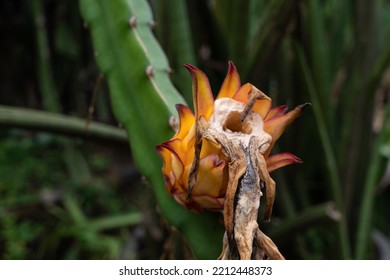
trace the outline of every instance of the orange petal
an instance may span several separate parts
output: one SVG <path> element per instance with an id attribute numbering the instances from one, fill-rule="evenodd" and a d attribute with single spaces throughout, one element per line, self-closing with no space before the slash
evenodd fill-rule
<path id="1" fill-rule="evenodd" d="M 272 136 L 272 140 L 268 149 L 264 154 L 265 158 L 267 158 L 269 154 L 275 143 L 282 134 L 287 126 L 290 124 L 301 114 L 302 110 L 307 104 L 303 104 L 296 107 L 292 110 L 286 114 L 280 117 L 277 117 L 269 120 L 264 123 L 264 131 L 271 135 Z"/>
<path id="2" fill-rule="evenodd" d="M 218 156 L 214 154 L 212 154 L 200 160 L 197 182 L 192 192 L 191 196 L 193 197 L 205 195 L 213 197 L 217 197 L 220 196 L 222 189 L 226 184 L 223 184 L 224 176 L 228 172 L 224 172 L 225 164 L 225 160 L 220 160 Z"/>
<path id="3" fill-rule="evenodd" d="M 223 209 L 224 202 L 224 198 L 217 198 L 205 195 L 204 196 L 200 196 L 193 198 L 194 202 L 202 208 L 205 209 L 212 211 L 219 211 Z"/>
<path id="4" fill-rule="evenodd" d="M 285 166 L 287 165 L 294 164 L 303 163 L 303 161 L 299 158 L 290 153 L 281 153 L 270 156 L 267 160 L 267 169 L 269 173 L 275 170 Z"/>
<path id="5" fill-rule="evenodd" d="M 192 206 L 193 202 L 192 204 L 191 201 L 187 200 L 187 196 L 188 196 L 187 192 L 179 192 L 175 191 L 171 193 L 176 202 L 180 204 L 182 206 L 195 212 L 200 212 L 203 210 L 198 206 Z"/>
<path id="6" fill-rule="evenodd" d="M 265 121 L 271 120 L 271 119 L 282 116 L 287 112 L 288 108 L 286 105 L 282 105 L 271 109 L 270 110 L 266 117 L 265 116 Z"/>
<path id="7" fill-rule="evenodd" d="M 258 100 L 256 102 L 252 109 L 254 111 L 261 115 L 264 119 L 270 110 L 272 101 L 270 98 L 263 93 L 265 97 L 264 99 Z M 249 83 L 247 83 L 239 88 L 239 89 L 232 98 L 234 99 L 241 102 L 245 104 L 247 103 L 249 99 L 248 97 L 252 90 L 253 85 Z"/>
<path id="8" fill-rule="evenodd" d="M 213 111 L 214 104 L 214 100 L 208 78 L 207 77 L 204 72 L 193 66 L 188 64 L 183 64 L 192 75 L 193 82 L 192 86 L 195 116 L 197 120 L 200 116 L 204 116 L 208 120 L 211 115 L 212 115 Z"/>
<path id="9" fill-rule="evenodd" d="M 163 162 L 162 172 L 164 176 L 168 191 L 171 191 L 177 180 L 182 176 L 184 169 L 183 163 L 178 155 L 170 146 L 165 143 L 157 146 L 156 149 L 162 158 Z"/>
<path id="10" fill-rule="evenodd" d="M 161 147 L 157 146 L 158 149 L 157 150 L 159 153 L 159 149 L 163 148 L 167 149 L 172 152 L 174 152 L 177 154 L 182 154 L 183 150 L 182 144 L 180 139 L 176 138 L 177 139 L 172 139 L 160 145 Z"/>
<path id="11" fill-rule="evenodd" d="M 173 195 L 173 196 L 176 201 L 181 205 L 186 208 L 199 213 L 203 211 L 205 209 L 213 211 L 219 211 L 223 210 L 224 198 L 216 198 L 208 196 L 207 195 L 194 197 L 189 200 L 187 198 L 188 194 L 186 193 L 180 192 L 176 192 L 171 194 Z"/>
<path id="12" fill-rule="evenodd" d="M 200 158 L 203 158 L 207 156 L 212 154 L 216 154 L 219 156 L 223 155 L 222 149 L 220 144 L 218 144 L 212 141 L 207 139 L 203 139 L 202 143 L 202 147 L 201 151 Z"/>
<path id="13" fill-rule="evenodd" d="M 163 146 L 176 154 L 180 159 L 183 165 L 185 165 L 190 161 L 192 162 L 193 159 L 194 149 L 193 143 L 189 143 L 193 145 L 189 146 L 189 144 L 186 140 L 186 138 L 183 140 L 176 138 L 177 139 L 172 139 L 164 143 L 163 142 Z"/>
<path id="14" fill-rule="evenodd" d="M 178 130 L 173 138 L 177 138 L 182 139 L 188 134 L 195 122 L 195 117 L 190 108 L 182 104 L 177 104 L 176 107 L 179 117 L 179 130 Z"/>
<path id="15" fill-rule="evenodd" d="M 240 87 L 241 83 L 240 81 L 240 77 L 236 68 L 232 61 L 228 61 L 228 72 L 216 99 L 227 97 L 228 98 L 232 98 L 236 92 Z"/>
<path id="16" fill-rule="evenodd" d="M 173 139 L 180 139 L 181 143 L 182 150 L 180 150 L 186 153 L 191 152 L 192 154 L 193 150 L 195 133 L 195 117 L 190 109 L 186 106 L 181 104 L 177 104 L 176 106 L 179 116 L 179 120 L 180 124 L 179 129 Z"/>

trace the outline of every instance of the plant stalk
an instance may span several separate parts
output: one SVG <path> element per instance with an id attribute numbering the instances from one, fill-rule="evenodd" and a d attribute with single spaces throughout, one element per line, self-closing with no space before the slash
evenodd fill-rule
<path id="1" fill-rule="evenodd" d="M 89 137 L 95 139 L 126 143 L 128 141 L 126 133 L 124 130 L 108 125 L 95 122 L 91 122 L 87 129 L 86 125 L 86 121 L 80 118 L 53 113 L 29 109 L 6 106 L 0 106 L 0 126 L 24 128 L 40 131 L 52 132 L 85 137 Z"/>

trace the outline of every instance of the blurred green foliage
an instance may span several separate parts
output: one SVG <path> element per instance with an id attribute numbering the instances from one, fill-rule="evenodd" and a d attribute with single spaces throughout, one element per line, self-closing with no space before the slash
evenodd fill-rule
<path id="1" fill-rule="evenodd" d="M 140 205 L 136 205 L 131 189 L 127 188 L 126 180 L 133 180 L 135 185 L 142 183 L 136 170 L 126 175 L 110 162 L 114 158 L 123 161 L 118 152 L 106 151 L 95 145 L 42 133 L 34 134 L 12 129 L 9 133 L 2 133 L 2 141 L 0 145 L 0 166 L 1 170 L 0 193 L 1 199 L 0 222 L 1 257 L 8 259 L 30 259 L 119 258 L 123 253 L 120 248 L 126 240 L 131 241 L 128 236 L 123 235 L 119 229 L 131 225 L 138 225 L 141 221 Z M 117 192 L 126 192 L 127 196 L 118 197 Z"/>
<path id="2" fill-rule="evenodd" d="M 309 101 L 314 105 L 289 127 L 278 143 L 277 150 L 292 152 L 305 161 L 303 165 L 287 167 L 272 174 L 278 186 L 273 218 L 270 224 L 260 223 L 260 227 L 272 237 L 282 253 L 289 259 L 383 259 L 381 248 L 390 244 L 390 223 L 388 217 L 390 198 L 388 170 L 390 137 L 389 110 L 390 74 L 390 2 L 385 0 L 364 1 L 310 0 L 236 0 L 218 1 L 149 0 L 139 12 L 145 16 L 151 7 L 154 19 L 140 34 L 149 36 L 145 47 L 153 49 L 152 56 L 144 55 L 140 41 L 131 41 L 132 31 L 129 23 L 132 13 L 133 0 L 96 1 L 88 7 L 87 1 L 45 0 L 5 0 L 0 3 L 0 29 L 3 36 L 0 54 L 0 104 L 48 111 L 90 119 L 116 126 L 120 123 L 129 133 L 131 152 L 126 144 L 87 138 L 74 138 L 66 128 L 60 136 L 47 133 L 0 126 L 0 258 L 17 259 L 188 258 L 193 257 L 214 258 L 220 244 L 201 232 L 211 231 L 209 225 L 201 223 L 202 219 L 171 205 L 160 180 L 160 163 L 152 153 L 156 142 L 165 140 L 173 132 L 169 130 L 167 117 L 173 112 L 174 102 L 185 102 L 191 106 L 191 80 L 181 65 L 191 63 L 206 71 L 215 93 L 223 81 L 229 59 L 233 60 L 241 75 L 242 82 L 250 82 L 271 96 L 275 105 L 287 104 L 291 107 Z M 157 84 L 169 101 L 164 105 L 155 97 L 138 96 L 137 86 L 153 93 L 156 87 L 150 86 L 145 70 L 150 63 L 155 67 Z M 98 4 L 105 2 L 105 17 L 94 26 L 88 13 L 95 14 Z M 134 134 L 140 128 L 130 124 L 139 115 L 145 129 L 138 135 Z M 148 152 L 148 162 L 142 162 L 142 156 L 136 152 Z M 162 114 L 143 115 L 150 109 Z M 108 47 L 99 47 L 98 40 L 104 40 Z M 373 232 L 379 232 L 384 238 L 373 238 Z M 168 71 L 176 89 L 170 85 Z M 183 235 L 168 225 L 177 226 Z M 112 78 L 117 70 L 122 76 Z M 106 77 L 97 83 L 102 72 Z M 209 253 L 201 248 L 213 248 Z M 100 33 L 93 30 L 100 25 Z"/>

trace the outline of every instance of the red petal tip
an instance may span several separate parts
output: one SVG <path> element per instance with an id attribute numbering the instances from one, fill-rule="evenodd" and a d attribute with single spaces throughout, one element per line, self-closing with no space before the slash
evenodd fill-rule
<path id="1" fill-rule="evenodd" d="M 295 156 L 294 155 L 295 159 L 294 157 L 295 161 L 296 164 L 301 164 L 305 162 L 301 159 Z"/>
<path id="2" fill-rule="evenodd" d="M 162 144 L 158 145 L 156 145 L 155 148 L 156 152 L 161 153 L 162 148 Z"/>
<path id="3" fill-rule="evenodd" d="M 182 104 L 176 104 L 175 107 L 178 113 L 182 112 L 184 109 L 184 107 L 188 107 Z"/>
<path id="4" fill-rule="evenodd" d="M 236 66 L 234 64 L 230 59 L 228 62 L 228 71 L 231 72 L 234 70 L 236 70 Z"/>
<path id="5" fill-rule="evenodd" d="M 191 73 L 196 69 L 198 69 L 196 67 L 190 64 L 183 64 L 184 67 Z"/>
<path id="6" fill-rule="evenodd" d="M 290 153 L 286 152 L 285 153 L 281 153 L 281 155 L 285 155 L 287 159 L 288 157 L 290 162 L 292 164 L 299 164 L 303 163 L 303 160 L 296 156 Z"/>

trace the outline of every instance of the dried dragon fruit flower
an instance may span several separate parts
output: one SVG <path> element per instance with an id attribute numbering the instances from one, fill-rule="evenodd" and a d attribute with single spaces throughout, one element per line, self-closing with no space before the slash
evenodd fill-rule
<path id="1" fill-rule="evenodd" d="M 198 146 L 199 151 L 195 152 L 196 147 L 197 121 L 201 118 L 215 131 L 232 141 L 248 146 L 251 138 L 255 136 L 258 147 L 258 152 L 264 158 L 267 173 L 288 165 L 302 162 L 299 158 L 289 153 L 282 153 L 270 155 L 272 148 L 287 126 L 299 116 L 303 106 L 299 106 L 287 113 L 287 106 L 271 107 L 272 100 L 266 95 L 249 83 L 241 85 L 240 78 L 236 68 L 230 61 L 228 72 L 215 101 L 207 77 L 200 69 L 190 65 L 184 65 L 192 75 L 193 83 L 194 114 L 187 106 L 179 104 L 176 106 L 179 116 L 179 127 L 175 135 L 168 141 L 157 146 L 157 150 L 163 160 L 162 172 L 164 177 L 167 190 L 179 204 L 187 208 L 198 212 L 204 209 L 215 211 L 222 211 L 224 207 L 226 192 L 232 176 L 229 172 L 229 164 L 232 160 L 220 141 L 213 140 L 209 137 L 202 137 Z M 267 199 L 268 217 L 272 208 L 273 195 L 271 192 Z M 194 161 L 198 161 L 195 176 L 189 177 Z M 251 94 L 255 92 L 257 96 L 251 98 Z M 199 159 L 195 158 L 198 152 Z"/>

